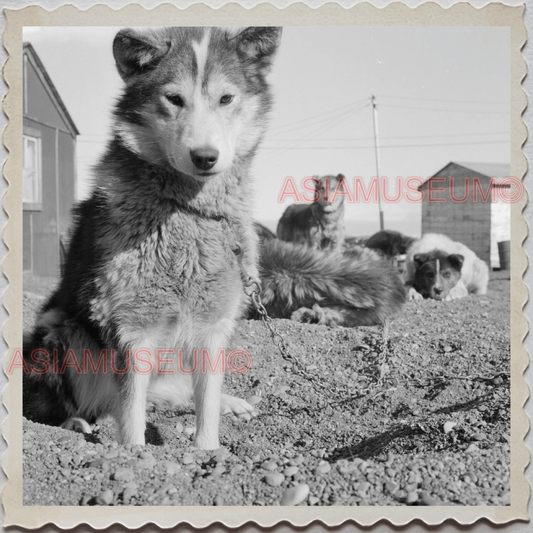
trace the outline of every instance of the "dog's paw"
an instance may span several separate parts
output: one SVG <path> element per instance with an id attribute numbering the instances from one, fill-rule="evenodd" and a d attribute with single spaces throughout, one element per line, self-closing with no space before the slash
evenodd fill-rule
<path id="1" fill-rule="evenodd" d="M 418 301 L 423 300 L 423 296 L 418 292 L 413 288 L 415 287 L 410 287 L 408 293 L 408 297 L 409 301 Z"/>
<path id="2" fill-rule="evenodd" d="M 234 414 L 240 419 L 248 421 L 257 416 L 257 414 L 253 406 L 244 400 L 230 395 L 222 394 L 221 399 L 221 414 L 224 415 L 230 414 Z"/>
<path id="3" fill-rule="evenodd" d="M 87 422 L 87 421 L 81 418 L 73 417 L 68 419 L 60 425 L 62 428 L 81 433 L 91 434 L 92 432 L 90 425 Z"/>

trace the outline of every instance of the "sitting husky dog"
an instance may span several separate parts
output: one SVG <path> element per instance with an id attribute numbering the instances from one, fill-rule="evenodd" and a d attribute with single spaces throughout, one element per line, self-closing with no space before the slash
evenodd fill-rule
<path id="1" fill-rule="evenodd" d="M 195 446 L 206 450 L 219 448 L 219 411 L 250 417 L 254 410 L 247 402 L 221 394 L 223 375 L 219 359 L 233 332 L 235 321 L 250 303 L 243 290 L 244 275 L 235 255 L 240 246 L 244 251 L 244 269 L 256 276 L 257 237 L 252 227 L 249 167 L 265 129 L 265 119 L 272 102 L 266 78 L 281 35 L 281 28 L 253 27 L 242 30 L 211 28 L 124 29 L 115 36 L 113 51 L 119 73 L 126 85 L 115 110 L 114 134 L 98 167 L 91 197 L 77 206 L 70 245 L 61 282 L 40 312 L 34 332 L 25 342 L 24 357 L 34 367 L 24 384 L 24 414 L 40 422 L 73 425 L 71 416 L 91 422 L 101 415 L 110 414 L 117 420 L 123 444 L 145 444 L 146 399 L 182 403 L 194 396 L 196 416 Z M 79 372 L 73 367 L 89 352 L 99 365 Z M 64 372 L 41 372 L 53 352 Z M 215 369 L 207 367 L 206 355 L 216 360 Z"/>
<path id="2" fill-rule="evenodd" d="M 336 176 L 314 177 L 316 189 L 316 201 L 309 204 L 293 204 L 288 207 L 279 221 L 277 229 L 277 236 L 280 240 L 304 244 L 319 249 L 327 249 L 333 251 L 341 251 L 344 244 L 344 214 L 345 210 L 343 194 L 337 194 L 335 199 L 335 191 L 342 192 L 344 176 L 340 174 Z"/>
<path id="3" fill-rule="evenodd" d="M 260 276 L 262 284 L 261 300 L 271 318 L 289 318 L 293 320 L 335 326 L 339 325 L 347 327 L 378 325 L 393 317 L 401 310 L 406 298 L 404 286 L 390 263 L 382 260 L 374 251 L 362 247 L 344 255 L 334 254 L 321 250 L 316 250 L 304 245 L 289 243 L 278 240 L 267 240 L 262 243 L 260 255 Z"/>
<path id="4" fill-rule="evenodd" d="M 407 278 L 407 284 L 410 285 L 409 294 L 410 299 L 432 298 L 438 300 L 449 300 L 462 298 L 471 293 L 482 295 L 486 294 L 489 277 L 488 265 L 471 250 L 463 244 L 452 240 L 445 235 L 437 234 L 425 234 L 422 238 L 414 243 L 408 251 L 406 260 Z"/>

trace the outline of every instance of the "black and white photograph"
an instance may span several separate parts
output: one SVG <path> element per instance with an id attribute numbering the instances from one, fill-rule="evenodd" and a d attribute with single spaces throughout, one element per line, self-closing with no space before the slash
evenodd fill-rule
<path id="1" fill-rule="evenodd" d="M 507 507 L 511 505 L 511 353 L 512 211 L 525 193 L 520 177 L 512 176 L 511 39 L 507 26 L 151 26 L 96 26 L 25 26 L 22 35 L 22 303 L 24 340 L 6 372 L 22 372 L 22 505 L 27 506 L 96 506 Z"/>

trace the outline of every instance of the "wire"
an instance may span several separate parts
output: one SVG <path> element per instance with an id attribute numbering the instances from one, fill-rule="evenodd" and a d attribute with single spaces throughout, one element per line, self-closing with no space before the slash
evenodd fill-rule
<path id="1" fill-rule="evenodd" d="M 321 133 L 329 130 L 333 127 L 342 122 L 354 114 L 369 106 L 371 102 L 369 102 L 360 108 L 347 113 L 342 113 L 340 116 L 338 115 L 329 119 L 329 124 L 323 125 L 319 128 L 305 135 L 299 139 L 297 139 L 293 142 L 301 142 L 305 140 L 310 140 L 309 138 L 317 133 Z M 282 152 L 289 149 L 294 149 L 298 147 L 290 146 L 288 147 L 283 147 L 279 150 Z"/>
<path id="2" fill-rule="evenodd" d="M 430 111 L 437 112 L 454 112 L 476 114 L 498 114 L 509 115 L 511 112 L 496 111 L 476 110 L 453 109 L 418 107 L 420 106 L 406 106 L 402 105 L 390 104 L 384 103 L 386 104 L 378 104 L 378 109 L 380 106 L 404 109 L 409 109 Z"/>
<path id="3" fill-rule="evenodd" d="M 367 96 L 366 98 L 356 101 L 346 105 L 335 108 L 330 110 L 313 116 L 308 118 L 302 119 L 289 123 L 271 128 L 270 127 L 270 131 L 276 131 L 298 129 L 301 127 L 306 127 L 307 125 L 298 126 L 301 124 L 307 122 L 313 122 L 322 117 L 333 114 L 338 117 L 339 112 L 345 112 L 349 109 L 371 99 Z M 318 121 L 326 120 L 331 117 L 327 117 Z"/>
<path id="4" fill-rule="evenodd" d="M 386 98 L 406 100 L 415 101 L 431 101 L 453 103 L 463 103 L 486 104 L 509 104 L 509 101 L 491 101 L 469 100 L 460 100 L 446 99 L 442 99 L 434 98 L 436 99 L 426 98 L 408 97 L 394 96 L 380 95 L 376 95 L 377 98 Z"/>
<path id="5" fill-rule="evenodd" d="M 474 137 L 492 135 L 501 135 L 510 134 L 510 131 L 501 131 L 497 132 L 490 132 L 471 134 L 453 134 L 431 135 L 402 136 L 393 136 L 387 137 L 383 136 L 379 139 L 393 140 L 397 140 L 421 138 L 444 138 L 467 137 Z M 375 137 L 353 138 L 349 138 L 345 137 L 343 138 L 337 138 L 319 139 L 322 141 L 356 141 L 373 140 Z M 281 142 L 296 142 L 295 139 L 289 139 L 277 138 L 274 140 Z"/>
<path id="6" fill-rule="evenodd" d="M 496 144 L 508 144 L 510 140 L 495 140 L 493 141 L 467 142 L 443 143 L 413 144 L 395 145 L 379 145 L 378 149 L 393 148 L 418 148 L 431 147 L 454 146 L 479 145 Z M 280 151 L 291 150 L 332 150 L 341 149 L 345 150 L 364 149 L 374 149 L 374 145 L 362 146 L 344 146 L 322 147 L 282 147 L 264 146 L 263 144 L 262 149 L 273 150 L 279 149 Z"/>

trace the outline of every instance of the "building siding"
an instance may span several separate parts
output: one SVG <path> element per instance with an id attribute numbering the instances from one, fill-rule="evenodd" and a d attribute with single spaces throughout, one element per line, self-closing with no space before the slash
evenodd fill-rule
<path id="1" fill-rule="evenodd" d="M 24 206 L 23 221 L 23 268 L 39 276 L 57 276 L 60 271 L 60 236 L 68 232 L 71 209 L 75 201 L 76 185 L 76 173 L 75 148 L 77 132 L 62 104 L 57 99 L 57 94 L 45 72 L 33 49 L 25 46 L 24 85 L 25 90 L 24 101 L 23 130 L 24 134 L 41 138 L 41 175 L 42 201 L 40 205 Z"/>

